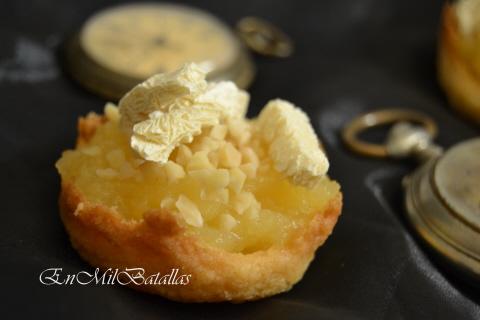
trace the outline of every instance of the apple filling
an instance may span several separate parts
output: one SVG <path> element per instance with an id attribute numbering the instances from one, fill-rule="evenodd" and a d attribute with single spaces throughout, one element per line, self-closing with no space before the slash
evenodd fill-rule
<path id="1" fill-rule="evenodd" d="M 190 143 L 179 145 L 170 156 L 167 164 L 160 164 L 142 159 L 130 146 L 129 138 L 119 127 L 117 110 L 106 108 L 107 122 L 100 126 L 87 144 L 65 152 L 57 163 L 57 167 L 64 181 L 74 184 L 89 202 L 109 206 L 127 220 L 140 220 L 146 211 L 162 209 L 178 216 L 188 232 L 197 236 L 208 244 L 233 252 L 246 253 L 266 249 L 274 245 L 280 245 L 290 237 L 294 231 L 309 222 L 315 214 L 324 211 L 329 202 L 339 191 L 339 185 L 325 176 L 313 187 L 306 187 L 294 184 L 285 174 L 277 171 L 268 155 L 267 148 L 255 129 L 255 120 L 231 119 L 224 123 L 208 127 Z"/>

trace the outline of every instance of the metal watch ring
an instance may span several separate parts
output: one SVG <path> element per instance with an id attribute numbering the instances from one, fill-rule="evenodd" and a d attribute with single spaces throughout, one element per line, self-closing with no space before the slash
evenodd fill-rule
<path id="1" fill-rule="evenodd" d="M 387 157 L 388 153 L 385 145 L 367 142 L 362 140 L 358 137 L 360 133 L 370 128 L 402 121 L 413 122 L 419 124 L 425 128 L 425 129 L 433 139 L 437 133 L 437 126 L 433 120 L 423 113 L 406 109 L 383 109 L 364 114 L 355 118 L 346 125 L 342 131 L 342 137 L 344 142 L 350 150 L 363 155 L 374 157 Z"/>

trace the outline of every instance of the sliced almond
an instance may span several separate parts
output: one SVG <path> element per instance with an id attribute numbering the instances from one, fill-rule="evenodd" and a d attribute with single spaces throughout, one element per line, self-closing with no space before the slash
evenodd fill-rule
<path id="1" fill-rule="evenodd" d="M 222 167 L 229 168 L 233 168 L 237 167 L 241 164 L 242 156 L 240 152 L 229 142 L 227 142 L 219 151 L 219 165 Z"/>
<path id="2" fill-rule="evenodd" d="M 221 145 L 219 141 L 207 136 L 206 137 L 202 137 L 199 142 L 195 144 L 192 148 L 193 151 L 202 151 L 204 150 L 208 152 L 211 151 L 217 150 Z"/>
<path id="3" fill-rule="evenodd" d="M 192 156 L 192 151 L 186 145 L 182 144 L 178 146 L 176 155 L 175 162 L 185 167 Z"/>
<path id="4" fill-rule="evenodd" d="M 120 114 L 117 106 L 114 104 L 110 102 L 107 102 L 104 108 L 104 113 L 106 117 L 109 121 L 115 122 L 119 122 L 120 116 Z"/>
<path id="5" fill-rule="evenodd" d="M 235 197 L 233 201 L 232 202 L 232 206 L 238 214 L 242 214 L 256 202 L 256 200 L 254 196 L 251 192 L 242 192 L 235 196 Z"/>
<path id="6" fill-rule="evenodd" d="M 247 163 L 246 164 L 242 164 L 239 168 L 246 174 L 247 178 L 252 179 L 256 178 L 257 171 L 258 167 L 258 165 L 253 163 Z"/>
<path id="7" fill-rule="evenodd" d="M 239 193 L 242 189 L 246 179 L 246 175 L 241 169 L 237 168 L 232 168 L 234 169 L 230 169 L 230 179 L 229 188 L 236 193 Z"/>
<path id="8" fill-rule="evenodd" d="M 168 182 L 171 183 L 175 182 L 180 179 L 184 177 L 185 177 L 185 172 L 182 166 L 181 166 L 176 163 L 169 160 L 164 166 L 164 167 Z"/>
<path id="9" fill-rule="evenodd" d="M 201 195 L 201 199 L 203 200 L 214 201 L 219 202 L 224 204 L 228 204 L 229 200 L 229 190 L 225 188 L 220 188 L 222 189 L 210 190 L 202 190 Z"/>
<path id="10" fill-rule="evenodd" d="M 170 209 L 174 208 L 175 204 L 175 199 L 171 197 L 167 197 L 163 199 L 162 200 L 160 205 L 162 209 Z"/>
<path id="11" fill-rule="evenodd" d="M 220 141 L 224 140 L 227 134 L 228 129 L 227 128 L 225 125 L 220 124 L 212 127 L 209 134 L 213 139 L 220 140 Z"/>
<path id="12" fill-rule="evenodd" d="M 229 231 L 233 229 L 238 223 L 238 222 L 232 215 L 228 214 L 221 214 L 218 216 L 218 220 L 219 226 L 220 228 L 225 231 Z"/>
<path id="13" fill-rule="evenodd" d="M 186 223 L 195 227 L 203 227 L 203 219 L 201 214 L 194 202 L 185 196 L 181 194 L 175 204 L 176 208 L 179 210 L 180 215 L 182 216 Z"/>
<path id="14" fill-rule="evenodd" d="M 218 167 L 219 161 L 219 155 L 218 151 L 212 151 L 208 153 L 208 158 L 210 162 L 215 168 Z"/>
<path id="15" fill-rule="evenodd" d="M 209 169 L 202 169 L 189 171 L 189 175 L 200 182 L 201 186 L 212 190 L 224 188 L 229 184 L 230 179 L 228 170 L 224 169 L 215 169 L 211 168 Z"/>
<path id="16" fill-rule="evenodd" d="M 246 144 L 249 140 L 251 136 L 250 127 L 248 122 L 243 119 L 237 118 L 231 118 L 228 122 L 228 133 L 231 138 L 235 141 L 238 146 Z"/>
<path id="17" fill-rule="evenodd" d="M 192 156 L 188 162 L 187 166 L 187 170 L 190 171 L 204 169 L 212 169 L 213 167 L 208 158 L 207 152 L 205 151 L 198 151 Z"/>
<path id="18" fill-rule="evenodd" d="M 245 163 L 253 163 L 257 165 L 259 164 L 259 159 L 255 151 L 250 147 L 244 147 L 240 149 L 240 151 L 242 155 L 242 162 Z"/>
<path id="19" fill-rule="evenodd" d="M 258 219 L 259 216 L 261 211 L 261 206 L 259 202 L 255 200 L 249 208 L 245 210 L 244 215 L 249 218 L 252 219 Z"/>

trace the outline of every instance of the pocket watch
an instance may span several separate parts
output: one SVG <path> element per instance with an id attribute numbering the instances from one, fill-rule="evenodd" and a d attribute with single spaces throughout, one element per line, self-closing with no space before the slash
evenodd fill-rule
<path id="1" fill-rule="evenodd" d="M 187 62 L 196 62 L 207 71 L 209 80 L 233 80 L 240 88 L 246 88 L 252 82 L 255 72 L 255 67 L 247 47 L 259 53 L 272 56 L 284 57 L 290 55 L 293 47 L 291 40 L 281 31 L 267 22 L 253 17 L 244 18 L 238 24 L 236 33 L 214 16 L 202 10 L 182 5 L 165 3 L 131 3 L 105 9 L 91 16 L 84 24 L 80 31 L 67 40 L 65 47 L 65 61 L 67 69 L 74 78 L 89 90 L 111 99 L 118 99 L 134 86 L 154 74 L 176 70 Z"/>
<path id="2" fill-rule="evenodd" d="M 434 250 L 440 258 L 469 279 L 474 279 L 478 285 L 480 278 L 480 138 L 471 139 L 457 144 L 445 151 L 439 146 L 432 142 L 437 132 L 437 127 L 433 120 L 422 113 L 400 109 L 388 109 L 371 112 L 360 116 L 351 121 L 342 132 L 343 140 L 352 151 L 368 156 L 402 158 L 412 157 L 417 159 L 420 165 L 414 172 L 404 177 L 403 182 L 405 193 L 405 206 L 408 219 L 420 238 Z M 395 123 L 390 130 L 384 145 L 370 143 L 360 140 L 359 134 L 370 127 Z M 421 125 L 415 127 L 412 122 Z"/>

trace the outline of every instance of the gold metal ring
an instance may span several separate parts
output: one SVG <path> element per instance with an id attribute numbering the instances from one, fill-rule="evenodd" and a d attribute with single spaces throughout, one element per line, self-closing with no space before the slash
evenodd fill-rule
<path id="1" fill-rule="evenodd" d="M 293 42 L 285 33 L 270 23 L 261 19 L 254 17 L 245 17 L 240 20 L 237 25 L 237 31 L 240 37 L 250 49 L 262 55 L 278 57 L 287 57 L 291 55 L 293 51 Z"/>
<path id="2" fill-rule="evenodd" d="M 432 137 L 433 139 L 437 133 L 437 127 L 434 121 L 429 117 L 423 113 L 406 109 L 384 109 L 367 113 L 355 118 L 346 125 L 342 131 L 342 137 L 344 142 L 350 150 L 363 155 L 374 157 L 387 157 L 388 155 L 385 145 L 372 143 L 361 140 L 358 136 L 362 132 L 370 128 L 402 121 L 413 122 L 423 126 Z"/>

